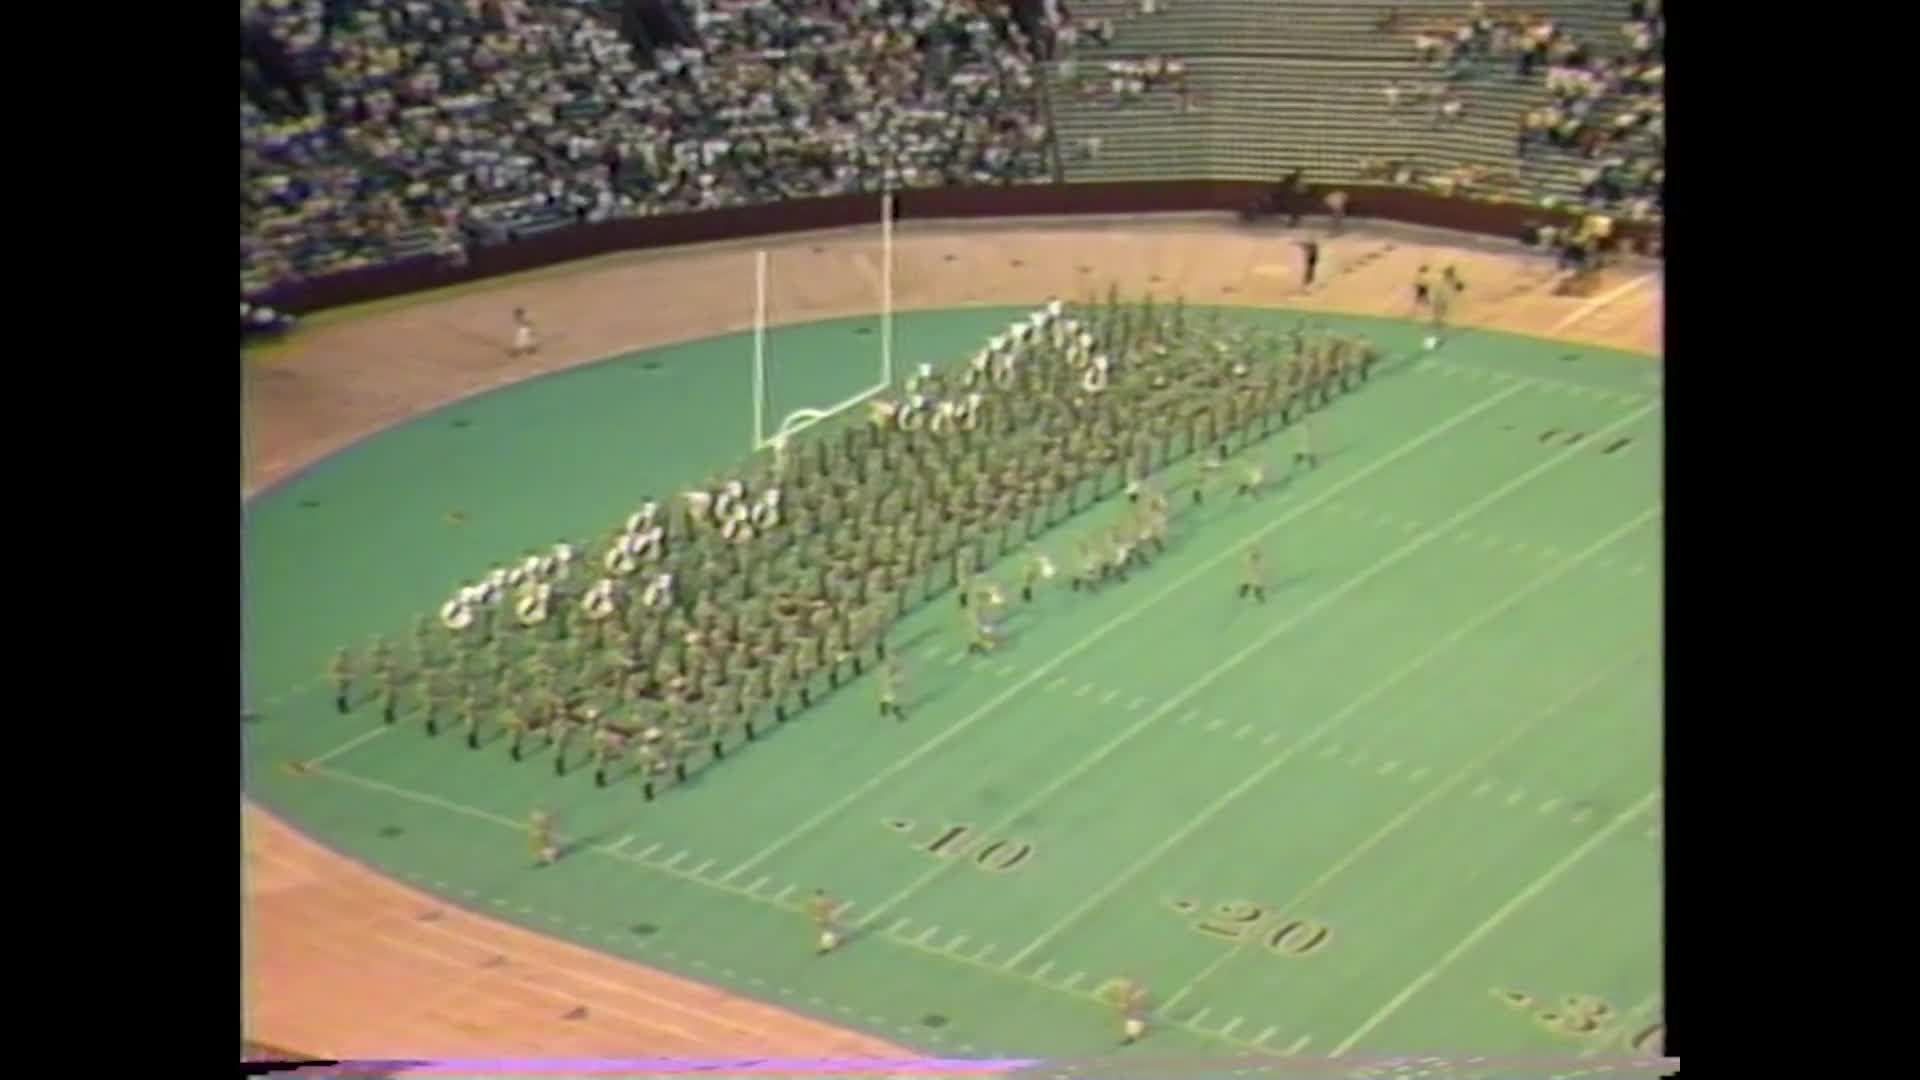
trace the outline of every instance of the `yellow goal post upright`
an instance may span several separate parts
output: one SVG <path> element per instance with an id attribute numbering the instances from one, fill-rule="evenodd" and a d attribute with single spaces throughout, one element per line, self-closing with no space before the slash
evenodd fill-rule
<path id="1" fill-rule="evenodd" d="M 767 341 L 768 301 L 772 270 L 770 252 L 764 248 L 755 251 L 755 300 L 752 343 L 753 453 L 771 451 L 777 462 L 783 462 L 791 441 L 802 432 L 839 416 L 888 391 L 895 381 L 893 310 L 895 196 L 890 189 L 883 192 L 879 201 L 881 250 L 880 287 L 879 380 L 836 404 L 820 408 L 801 408 L 791 412 L 770 427 Z"/>

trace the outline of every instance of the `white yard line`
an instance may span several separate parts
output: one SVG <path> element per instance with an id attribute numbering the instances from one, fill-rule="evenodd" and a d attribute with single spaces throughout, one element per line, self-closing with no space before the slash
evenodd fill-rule
<path id="1" fill-rule="evenodd" d="M 317 766 L 334 759 L 363 744 L 391 730 L 385 725 L 366 732 L 326 752 L 303 763 L 309 767 Z"/>
<path id="2" fill-rule="evenodd" d="M 1530 713 L 1524 721 L 1511 728 L 1440 784 L 1435 786 L 1339 859 L 1277 910 L 1295 914 L 1326 885 L 1413 819 L 1423 810 L 1465 781 L 1487 762 L 1544 721 L 1586 695 L 1635 659 L 1645 654 L 1645 649 L 1638 643 L 1600 667 L 1545 708 Z M 1162 1008 L 1169 1008 L 1242 953 L 1245 945 L 1239 943 L 1225 951 L 1165 1002 Z"/>
<path id="3" fill-rule="evenodd" d="M 1256 637 L 1253 641 L 1195 680 L 1069 770 L 1060 773 L 987 831 L 991 835 L 1003 834 L 1016 823 L 1161 718 L 1178 709 L 1198 693 L 1316 613 L 1329 606 L 1440 538 L 1444 533 L 1570 459 L 1580 448 L 1569 446 L 1471 502 L 1439 525 L 1425 530 Z M 874 910 L 882 913 L 959 864 L 943 862 L 928 870 Z M 1656 407 L 1650 403 L 1598 428 L 1596 435 L 1633 423 Z M 1031 953 L 1032 944 L 1007 962 L 1010 967 Z"/>
<path id="4" fill-rule="evenodd" d="M 1557 566 L 1543 573 L 1492 607 L 1460 625 L 1384 679 L 1376 683 L 1202 810 L 1199 815 L 1147 852 L 1106 885 L 1087 896 L 1078 906 L 1015 955 L 1016 962 L 1047 943 L 1105 900 L 1127 882 L 1167 854 L 1208 821 L 1295 756 L 1425 666 L 1441 653 L 1606 547 L 1661 513 L 1657 506 L 1642 513 Z"/>
<path id="5" fill-rule="evenodd" d="M 1648 274 L 1625 283 L 1607 292 L 1592 298 L 1554 325 L 1549 331 L 1549 335 L 1555 334 L 1569 327 L 1622 296 L 1658 279 L 1658 274 Z"/>
<path id="6" fill-rule="evenodd" d="M 330 769 L 323 772 L 326 778 L 343 782 L 439 808 L 449 812 L 486 821 L 520 832 L 528 831 L 529 826 L 525 823 L 481 809 L 454 802 L 429 794 L 344 772 Z M 629 857 L 608 852 L 603 848 L 598 850 L 618 857 Z"/>
<path id="7" fill-rule="evenodd" d="M 978 722 L 1051 674 L 1061 666 L 1170 597 L 1181 594 L 1196 580 L 1239 555 L 1246 542 L 1254 541 L 1322 505 L 1340 493 L 1419 450 L 1524 389 L 1516 383 L 1490 395 L 1342 479 L 1255 531 L 1246 541 L 1234 545 L 1171 581 L 1135 606 L 1115 616 L 1046 663 L 1038 667 L 933 738 L 876 773 L 819 812 L 800 823 L 721 878 L 723 882 L 755 866 L 832 819 Z"/>
<path id="8" fill-rule="evenodd" d="M 1638 817 L 1658 801 L 1661 792 L 1657 789 L 1650 792 L 1594 834 L 1496 911 L 1445 954 L 1429 969 L 1418 976 L 1355 1031 L 1328 1053 L 1330 1057 L 1339 1057 L 1387 1019 L 1469 950 L 1503 924 L 1518 910 L 1560 878 L 1563 874 L 1614 834 Z"/>

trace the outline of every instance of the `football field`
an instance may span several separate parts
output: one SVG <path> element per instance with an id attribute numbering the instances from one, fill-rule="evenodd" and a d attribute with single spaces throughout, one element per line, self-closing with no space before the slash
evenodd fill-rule
<path id="1" fill-rule="evenodd" d="M 1261 498 L 1180 505 L 1169 550 L 1128 580 L 1088 596 L 1051 581 L 1017 610 L 1006 646 L 971 658 L 952 593 L 932 599 L 890 637 L 907 670 L 905 722 L 879 718 L 873 680 L 860 678 L 652 804 L 633 783 L 597 790 L 587 768 L 556 779 L 549 761 L 379 722 L 370 708 L 335 716 L 323 673 L 333 648 L 383 633 L 396 642 L 455 585 L 534 545 L 601 537 L 646 495 L 665 496 L 741 459 L 751 440 L 749 352 L 743 335 L 630 356 L 497 391 L 382 433 L 252 503 L 246 550 L 246 681 L 260 721 L 246 728 L 249 794 L 317 839 L 451 902 L 946 1056 L 1083 1056 L 1111 1049 L 1116 1027 L 1101 986 L 1127 976 L 1150 988 L 1157 1023 L 1144 1051 L 1164 1056 L 1473 1054 L 1559 1064 L 1531 1075 L 1573 1074 L 1578 1061 L 1659 1048 L 1662 410 L 1654 361 L 1487 332 L 1466 332 L 1425 356 L 1409 323 L 1328 316 L 1329 326 L 1369 333 L 1399 360 L 1316 418 L 1317 469 L 1289 471 L 1297 436 L 1285 430 L 1247 450 L 1282 480 Z M 772 330 L 774 414 L 838 401 L 874 378 L 870 318 Z M 899 364 L 963 358 L 1017 312 L 977 309 L 897 316 Z M 816 959 L 801 903 L 817 887 L 848 903 L 849 947 Z M 558 866 L 532 869 L 523 825 L 536 803 L 553 810 L 571 847 Z M 1072 518 L 1038 542 L 1061 565 L 1115 507 Z M 1246 545 L 1260 545 L 1269 568 L 1265 603 L 1236 595 Z M 1285 328 L 1292 315 L 1246 311 L 1233 317 Z"/>

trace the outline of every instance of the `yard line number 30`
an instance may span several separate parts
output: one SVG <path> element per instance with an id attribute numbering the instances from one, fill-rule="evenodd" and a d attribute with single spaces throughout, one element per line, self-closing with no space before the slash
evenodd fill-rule
<path id="1" fill-rule="evenodd" d="M 1541 1001 L 1522 991 L 1496 989 L 1491 992 L 1495 998 L 1515 1010 L 1529 1013 L 1537 1025 L 1554 1034 L 1584 1039 L 1599 1038 L 1618 1031 L 1623 1031 L 1622 1046 L 1636 1053 L 1655 1055 L 1663 1053 L 1664 1022 L 1654 1022 L 1629 1031 L 1617 1027 L 1621 1017 L 1605 1000 L 1589 995 L 1568 995 L 1559 1002 Z"/>

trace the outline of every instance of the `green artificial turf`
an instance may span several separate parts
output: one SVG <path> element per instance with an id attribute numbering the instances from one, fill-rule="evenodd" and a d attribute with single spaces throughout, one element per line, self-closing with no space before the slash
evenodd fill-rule
<path id="1" fill-rule="evenodd" d="M 749 341 L 744 334 L 651 351 L 513 386 L 407 423 L 336 456 L 249 505 L 244 665 L 257 722 L 245 726 L 248 793 L 318 840 L 455 903 L 944 1056 L 1078 1056 L 1112 1049 L 1115 1021 L 1095 992 L 1119 975 L 1146 982 L 1159 1009 L 1150 1054 L 1480 1053 L 1543 1060 L 1617 1054 L 1660 1019 L 1659 743 L 1662 416 L 1652 361 L 1495 333 L 1463 331 L 1434 356 L 1418 352 L 1419 327 L 1387 320 L 1315 318 L 1372 335 L 1401 360 L 1318 418 L 1319 469 L 1291 473 L 1292 432 L 1254 446 L 1280 482 L 1260 501 L 1215 500 L 1178 516 L 1172 549 L 1126 583 L 1088 597 L 1053 583 L 1016 615 L 1011 642 L 989 658 L 967 658 L 951 593 L 913 614 L 891 637 L 908 670 L 908 722 L 879 719 L 871 679 L 859 680 L 653 804 L 632 783 L 596 791 L 586 769 L 557 780 L 544 757 L 523 763 L 406 725 L 383 730 L 368 709 L 337 717 L 321 677 L 333 648 L 406 629 L 457 585 L 529 546 L 602 536 L 646 495 L 666 496 L 744 456 L 751 442 Z M 771 330 L 770 426 L 793 409 L 829 405 L 875 381 L 877 343 L 870 317 Z M 896 316 L 898 368 L 968 356 L 1016 311 L 976 309 Z M 816 959 L 799 901 L 816 886 L 849 903 L 855 937 L 841 953 Z M 573 848 L 556 867 L 532 869 L 521 827 L 536 802 L 553 810 Z M 1262 544 L 1272 578 L 1264 606 L 1237 599 L 1242 545 Z M 1105 505 L 1045 536 L 1040 545 L 1067 566 L 1073 541 L 1116 511 Z M 1286 328 L 1295 315 L 1241 310 L 1234 317 Z M 1589 1035 L 1575 1032 L 1590 996 L 1606 1003 Z M 320 758 L 303 776 L 280 766 Z"/>

